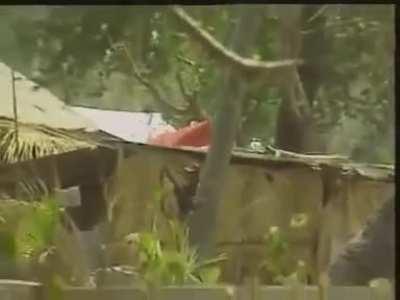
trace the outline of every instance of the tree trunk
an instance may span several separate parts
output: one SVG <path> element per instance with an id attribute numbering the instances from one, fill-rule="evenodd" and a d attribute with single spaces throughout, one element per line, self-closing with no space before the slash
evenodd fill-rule
<path id="1" fill-rule="evenodd" d="M 289 82 L 284 88 L 282 100 L 278 113 L 277 127 L 275 140 L 278 148 L 289 151 L 298 152 L 324 152 L 325 148 L 325 144 L 321 138 L 317 131 L 311 115 L 312 105 L 318 90 L 325 80 L 325 70 L 324 62 L 328 44 L 324 35 L 324 31 L 320 28 L 325 22 L 325 16 L 317 13 L 322 9 L 322 5 L 291 5 L 282 11 L 281 22 L 282 47 L 284 58 L 303 58 L 305 63 L 298 70 L 300 81 L 298 84 L 303 85 L 305 97 L 304 99 L 298 99 L 301 94 L 295 93 L 294 90 L 296 85 L 295 81 Z M 305 107 L 303 111 L 296 109 L 296 102 Z M 305 34 L 301 33 L 304 28 L 308 32 Z M 289 9 L 292 13 L 286 13 Z"/>
<path id="2" fill-rule="evenodd" d="M 395 152 L 395 112 L 396 105 L 395 90 L 395 67 L 396 63 L 395 58 L 395 47 L 394 28 L 391 28 L 388 33 L 387 38 L 387 55 L 391 58 L 390 61 L 388 71 L 389 84 L 388 87 L 389 90 L 388 95 L 389 104 L 388 105 L 388 115 L 386 133 L 387 137 L 387 141 L 390 149 L 389 151 L 390 155 L 394 158 Z M 391 9 L 390 19 L 394 21 L 395 17 L 394 16 L 394 9 Z"/>
<path id="3" fill-rule="evenodd" d="M 198 248 L 200 257 L 208 257 L 213 255 L 215 250 L 214 241 L 214 235 L 216 224 L 216 219 L 217 211 L 222 194 L 231 156 L 231 150 L 234 145 L 237 134 L 241 116 L 241 112 L 243 99 L 246 93 L 247 85 L 246 81 L 240 78 L 236 72 L 232 72 L 231 68 L 227 68 L 222 88 L 219 97 L 220 104 L 212 125 L 212 136 L 211 145 L 204 166 L 201 171 L 199 184 L 195 196 L 195 201 L 198 206 L 193 215 L 189 217 L 190 237 L 191 243 Z M 259 21 L 258 16 L 255 11 L 247 6 L 239 6 L 238 11 L 239 19 L 231 40 L 231 48 L 239 54 L 245 54 L 248 50 L 254 39 Z"/>
<path id="4" fill-rule="evenodd" d="M 291 76 L 282 88 L 282 101 L 278 113 L 276 136 L 275 138 L 277 147 L 284 150 L 296 152 L 302 152 L 303 148 L 304 134 L 306 125 L 304 116 L 297 107 L 297 101 L 298 101 L 295 89 L 296 82 Z M 302 5 L 287 5 L 278 8 L 277 12 L 281 23 L 281 54 L 283 59 L 292 58 L 296 58 L 299 56 L 301 47 L 301 37 L 300 30 Z"/>

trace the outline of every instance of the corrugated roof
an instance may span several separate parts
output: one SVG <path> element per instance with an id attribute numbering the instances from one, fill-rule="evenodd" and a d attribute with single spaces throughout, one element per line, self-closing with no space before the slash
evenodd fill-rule
<path id="1" fill-rule="evenodd" d="M 126 111 L 115 111 L 73 106 L 71 109 L 92 121 L 98 129 L 128 142 L 141 143 L 147 143 L 149 136 L 151 136 L 160 130 L 165 130 L 169 128 L 173 130 L 163 119 L 161 113 L 128 112 Z"/>
<path id="2" fill-rule="evenodd" d="M 18 121 L 22 123 L 43 125 L 54 128 L 71 130 L 82 129 L 86 131 L 96 131 L 97 129 L 94 123 L 77 113 L 65 104 L 49 91 L 43 88 L 38 88 L 38 85 L 16 71 L 15 75 L 18 79 L 15 83 L 16 91 L 18 114 Z M 14 119 L 13 111 L 11 69 L 5 64 L 0 62 L 0 116 L 5 118 Z"/>

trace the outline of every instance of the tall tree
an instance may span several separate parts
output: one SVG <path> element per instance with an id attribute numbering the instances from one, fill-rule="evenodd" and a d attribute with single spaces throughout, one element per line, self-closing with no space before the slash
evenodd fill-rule
<path id="1" fill-rule="evenodd" d="M 240 122 L 242 103 L 248 85 L 231 67 L 227 67 L 223 72 L 223 83 L 218 94 L 219 107 L 212 124 L 212 139 L 211 144 L 203 170 L 202 170 L 198 187 L 195 197 L 195 200 L 199 208 L 191 218 L 189 222 L 191 229 L 191 240 L 198 247 L 200 256 L 210 256 L 213 252 L 213 235 L 215 231 L 217 211 L 224 187 L 224 183 L 228 172 L 230 158 L 232 149 L 234 145 L 238 127 Z M 259 24 L 260 17 L 252 9 L 246 6 L 237 9 L 238 21 L 235 29 L 232 34 L 230 45 L 231 49 L 241 55 L 247 55 L 253 43 Z"/>
<path id="2" fill-rule="evenodd" d="M 218 94 L 220 98 L 218 100 L 219 106 L 213 122 L 212 141 L 204 167 L 201 173 L 199 185 L 195 197 L 198 208 L 190 220 L 191 234 L 192 243 L 198 245 L 201 256 L 209 256 L 213 250 L 213 234 L 215 230 L 216 215 L 228 170 L 232 147 L 235 143 L 236 136 L 241 119 L 241 110 L 244 97 L 247 93 L 253 78 L 263 84 L 273 85 L 283 81 L 286 76 L 293 74 L 293 65 L 297 64 L 295 60 L 288 60 L 268 62 L 257 61 L 246 58 L 252 49 L 254 41 L 258 31 L 261 20 L 261 16 L 254 7 L 240 5 L 237 9 L 237 21 L 236 28 L 232 33 L 230 50 L 224 47 L 204 30 L 183 10 L 179 8 L 174 8 L 173 12 L 191 35 L 193 39 L 199 41 L 203 48 L 213 54 L 214 59 L 223 66 L 223 84 Z"/>
<path id="3" fill-rule="evenodd" d="M 276 145 L 280 148 L 284 150 L 299 152 L 303 152 L 304 146 L 305 134 L 308 126 L 309 110 L 309 104 L 303 88 L 303 84 L 297 69 L 293 71 L 297 75 L 289 77 L 286 83 L 282 88 L 282 98 L 277 119 L 276 138 Z M 302 45 L 302 38 L 300 30 L 301 24 L 302 5 L 287 5 L 277 7 L 277 13 L 280 18 L 281 28 L 281 55 L 285 58 L 290 58 L 294 59 L 299 57 Z"/>

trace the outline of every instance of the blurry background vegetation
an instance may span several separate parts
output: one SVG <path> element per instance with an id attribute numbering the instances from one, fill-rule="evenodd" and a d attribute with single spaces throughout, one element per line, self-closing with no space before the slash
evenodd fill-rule
<path id="1" fill-rule="evenodd" d="M 0 60 L 49 89 L 68 104 L 118 110 L 143 111 L 161 111 L 166 119 L 179 127 L 202 117 L 203 111 L 211 117 L 218 102 L 216 95 L 221 86 L 219 65 L 189 38 L 167 6 L 8 6 L 1 6 L 0 11 Z M 390 5 L 302 5 L 299 24 L 292 24 L 292 29 L 300 32 L 302 43 L 300 56 L 306 62 L 299 70 L 312 112 L 312 130 L 318 133 L 320 147 L 316 147 L 315 151 L 334 152 L 349 155 L 357 161 L 391 163 L 394 159 L 394 6 Z M 280 89 L 256 86 L 246 96 L 240 133 L 237 140 L 238 146 L 246 146 L 254 136 L 267 143 L 274 143 L 278 125 L 290 135 L 291 127 L 285 129 L 285 118 L 278 113 L 284 104 Z M 287 18 L 285 5 L 256 5 L 253 17 L 261 19 L 256 41 L 251 51 L 251 58 L 264 61 L 279 60 L 282 56 L 282 35 L 280 23 Z M 200 22 L 201 26 L 225 46 L 237 19 L 238 5 L 196 6 L 185 7 L 188 14 Z"/>
<path id="2" fill-rule="evenodd" d="M 165 119 L 177 126 L 183 126 L 191 121 L 214 116 L 222 87 L 221 66 L 191 39 L 168 7 L 148 6 L 93 6 L 89 7 L 59 6 L 1 6 L 0 11 L 0 60 L 50 90 L 67 104 L 117 110 L 142 111 L 161 111 Z M 344 154 L 358 161 L 383 163 L 394 163 L 394 5 L 300 5 L 300 18 L 294 23 L 287 13 L 287 6 L 263 5 L 253 7 L 254 18 L 261 20 L 255 45 L 251 45 L 250 58 L 262 61 L 282 60 L 283 22 L 289 30 L 299 33 L 301 41 L 299 56 L 305 62 L 298 70 L 312 111 L 310 118 L 294 122 L 285 101 L 283 89 L 260 84 L 252 85 L 245 97 L 241 129 L 237 139 L 237 146 L 247 146 L 252 138 L 259 138 L 265 143 L 277 143 L 277 131 L 291 137 L 303 130 L 311 130 L 314 139 L 301 141 L 309 146 L 286 145 L 289 150 L 303 152 L 307 149 Z M 29 259 L 46 269 L 46 261 L 51 262 L 57 252 L 53 246 L 58 210 L 47 202 L 43 204 L 23 204 L 12 200 L 7 212 L 20 213 L 17 218 L 0 211 L 0 223 L 10 226 L 0 232 L 0 248 L 7 250 L 0 255 Z M 134 242 L 138 243 L 144 275 L 159 277 L 167 282 L 191 282 L 208 277 L 216 281 L 215 269 L 202 269 L 204 262 L 199 262 L 195 253 L 185 243 L 186 235 L 182 232 L 177 249 L 162 249 L 156 235 L 134 235 Z M 200 23 L 202 28 L 226 47 L 242 6 L 198 6 L 185 7 L 186 12 Z M 287 244 L 275 235 L 267 250 L 271 259 L 262 266 L 279 275 L 289 273 L 275 264 L 286 252 Z M 68 276 L 88 273 L 75 268 Z M 8 221 L 17 219 L 21 222 L 18 226 Z M 168 278 L 161 278 L 165 272 L 172 275 Z M 293 128 L 292 124 L 300 124 L 298 128 Z M 0 105 L 7 100 L 2 98 Z"/>

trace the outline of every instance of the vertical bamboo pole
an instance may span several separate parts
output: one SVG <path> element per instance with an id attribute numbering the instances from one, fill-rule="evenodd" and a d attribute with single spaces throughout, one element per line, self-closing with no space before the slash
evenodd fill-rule
<path id="1" fill-rule="evenodd" d="M 18 112 L 17 101 L 15 83 L 16 79 L 15 76 L 14 71 L 15 70 L 11 69 L 11 77 L 12 93 L 13 109 L 14 121 L 15 137 L 16 151 L 18 154 L 19 148 L 19 136 L 18 117 Z M 19 156 L 17 154 L 16 159 L 19 160 Z"/>

